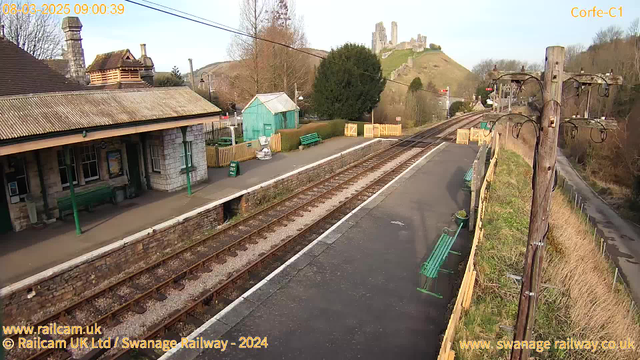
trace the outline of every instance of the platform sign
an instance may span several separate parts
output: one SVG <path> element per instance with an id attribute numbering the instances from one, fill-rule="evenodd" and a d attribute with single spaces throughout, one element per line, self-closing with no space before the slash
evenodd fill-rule
<path id="1" fill-rule="evenodd" d="M 397 116 L 399 117 L 396 117 L 396 121 L 399 122 L 401 121 L 401 117 Z"/>
<path id="2" fill-rule="evenodd" d="M 240 166 L 238 161 L 231 161 L 229 168 L 228 177 L 235 177 L 239 175 L 240 175 Z"/>

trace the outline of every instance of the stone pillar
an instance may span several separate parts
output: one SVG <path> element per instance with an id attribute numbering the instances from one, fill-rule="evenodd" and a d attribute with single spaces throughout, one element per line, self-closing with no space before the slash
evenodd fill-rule
<path id="1" fill-rule="evenodd" d="M 397 28 L 397 23 L 394 21 L 392 21 L 391 26 L 391 44 L 394 48 L 398 43 Z"/>
<path id="2" fill-rule="evenodd" d="M 81 35 L 82 24 L 78 17 L 65 17 L 62 22 L 62 29 L 65 35 L 65 39 L 67 51 L 64 53 L 64 57 L 69 63 L 69 67 L 70 77 L 81 84 L 86 85 L 86 70 L 84 54 Z"/>

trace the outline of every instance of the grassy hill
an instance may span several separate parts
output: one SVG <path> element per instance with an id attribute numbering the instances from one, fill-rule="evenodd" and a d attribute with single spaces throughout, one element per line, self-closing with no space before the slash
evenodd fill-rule
<path id="1" fill-rule="evenodd" d="M 388 76 L 391 72 L 405 63 L 410 56 L 415 56 L 413 62 L 413 68 L 409 68 L 404 74 L 399 74 L 394 80 L 408 85 L 415 77 L 419 77 L 425 87 L 430 80 L 438 89 L 444 89 L 449 85 L 451 96 L 460 97 L 470 97 L 474 89 L 476 78 L 470 71 L 439 50 L 426 50 L 420 53 L 414 53 L 410 50 L 395 51 L 385 59 L 381 59 L 384 75 Z M 388 81 L 381 98 L 380 106 L 384 109 L 385 115 L 393 119 L 397 116 L 401 116 L 404 110 L 404 101 L 408 87 Z"/>
<path id="2" fill-rule="evenodd" d="M 194 71 L 196 78 L 199 78 L 201 73 L 205 71 L 209 73 L 213 76 L 215 74 L 225 74 L 230 77 L 232 77 L 239 72 L 244 71 L 244 69 L 240 66 L 238 66 L 238 61 L 224 61 L 222 62 L 217 62 L 206 65 L 205 66 Z M 328 54 L 328 52 L 323 50 L 308 48 L 304 48 L 303 50 L 319 56 L 326 57 Z M 308 56 L 309 61 L 313 65 L 319 65 L 321 59 L 316 57 Z"/>

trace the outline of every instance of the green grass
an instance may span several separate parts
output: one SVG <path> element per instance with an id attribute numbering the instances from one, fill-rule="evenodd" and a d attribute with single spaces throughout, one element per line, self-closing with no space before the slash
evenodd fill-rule
<path id="1" fill-rule="evenodd" d="M 415 54 L 418 57 L 428 52 L 437 52 L 440 50 L 432 50 L 427 48 L 422 52 L 414 53 L 412 49 L 400 50 L 396 50 L 391 53 L 387 58 L 381 59 L 381 63 L 383 68 L 383 76 L 388 77 L 392 71 L 400 67 L 402 64 L 407 62 L 409 58 Z"/>
<path id="2" fill-rule="evenodd" d="M 520 284 L 507 277 L 508 274 L 521 275 L 523 270 L 523 261 L 528 231 L 531 195 L 531 180 L 532 170 L 524 160 L 515 152 L 503 150 L 500 154 L 494 179 L 490 186 L 489 202 L 485 211 L 484 228 L 484 239 L 478 244 L 476 256 L 476 269 L 478 274 L 472 306 L 463 316 L 457 331 L 454 348 L 459 359 L 492 359 L 505 358 L 510 353 L 506 350 L 461 351 L 457 340 L 491 340 L 495 342 L 499 340 L 512 340 L 513 333 L 504 328 L 513 326 L 517 313 Z M 558 315 L 563 314 L 562 297 L 553 289 L 546 289 L 543 298 L 539 303 L 536 327 L 536 339 L 561 339 L 568 334 L 568 324 L 564 317 Z M 555 255 L 551 236 L 546 262 Z M 545 358 L 556 359 L 562 358 L 559 353 L 545 352 Z"/>

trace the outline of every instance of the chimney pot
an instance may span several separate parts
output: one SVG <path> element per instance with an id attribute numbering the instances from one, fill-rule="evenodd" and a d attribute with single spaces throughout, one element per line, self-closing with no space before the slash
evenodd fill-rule
<path id="1" fill-rule="evenodd" d="M 145 57 L 147 56 L 146 49 L 146 44 L 140 44 L 141 52 L 141 57 Z"/>

